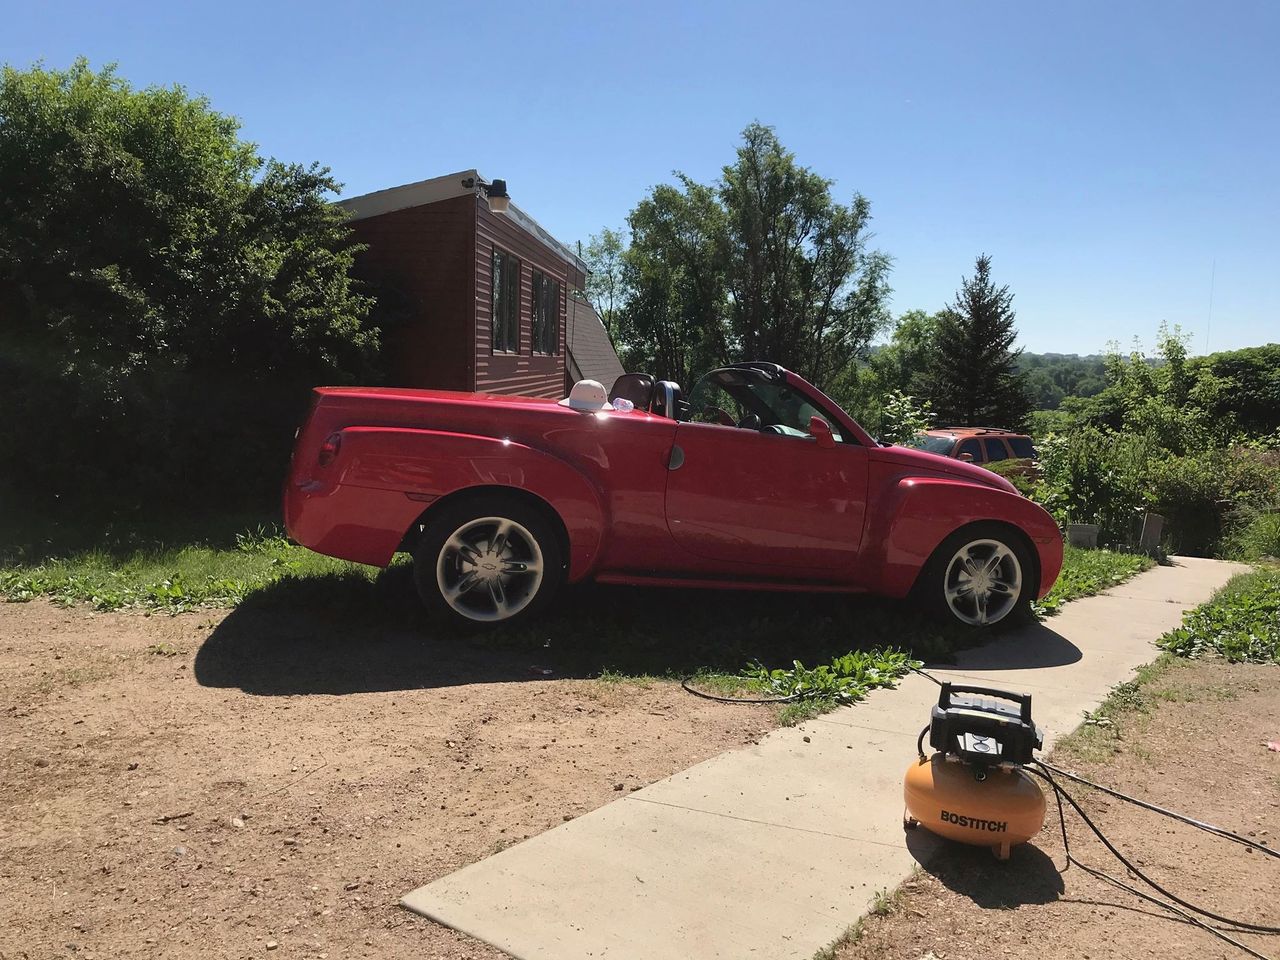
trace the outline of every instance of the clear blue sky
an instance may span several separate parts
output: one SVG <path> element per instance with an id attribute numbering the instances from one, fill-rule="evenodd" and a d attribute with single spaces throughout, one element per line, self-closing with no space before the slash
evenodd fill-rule
<path id="1" fill-rule="evenodd" d="M 1035 351 L 1096 352 L 1111 339 L 1152 338 L 1160 320 L 1182 324 L 1203 351 L 1215 262 L 1211 350 L 1280 340 L 1280 8 L 1273 2 L 1071 3 L 984 2 L 854 3 L 378 3 L 23 3 L 6 0 L 0 22 L 0 61 L 64 66 L 81 53 L 97 65 L 113 60 L 135 85 L 181 83 L 242 120 L 244 134 L 281 159 L 328 164 L 352 195 L 475 166 L 488 178 L 505 177 L 516 202 L 567 243 L 623 222 L 636 200 L 676 169 L 709 181 L 731 159 L 739 131 L 754 118 L 773 126 L 802 162 L 835 181 L 839 198 L 860 190 L 872 200 L 878 246 L 894 256 L 894 310 L 939 308 L 981 251 L 993 254 L 995 276 L 1014 290 L 1022 344 Z"/>

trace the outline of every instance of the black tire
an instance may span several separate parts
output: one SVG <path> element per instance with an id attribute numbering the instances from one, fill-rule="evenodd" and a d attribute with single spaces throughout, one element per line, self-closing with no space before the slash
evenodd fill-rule
<path id="1" fill-rule="evenodd" d="M 414 550 L 414 585 L 431 617 L 471 631 L 509 624 L 535 616 L 557 592 L 565 577 L 564 553 L 554 521 L 541 509 L 517 498 L 498 494 L 464 499 L 444 506 L 429 519 Z M 499 545 L 497 541 L 505 528 L 506 538 Z M 540 569 L 537 576 L 530 572 L 536 564 Z"/>
<path id="2" fill-rule="evenodd" d="M 1025 623 L 1031 616 L 1031 604 L 1036 592 L 1037 568 L 1033 557 L 1023 537 L 1007 525 L 996 522 L 979 522 L 958 530 L 940 544 L 922 570 L 913 593 L 917 600 L 939 619 L 971 629 L 987 629 Z M 957 589 L 974 580 L 959 553 L 971 547 L 974 557 L 989 563 L 999 558 L 995 572 L 978 584 L 991 586 L 987 598 L 1012 596 L 1010 601 L 999 600 L 999 609 L 986 608 L 988 619 L 981 623 L 981 606 L 973 588 L 966 594 Z M 1017 590 L 1009 589 L 1012 572 L 1017 569 Z M 992 543 L 1001 546 L 1013 563 L 991 547 Z M 955 601 L 949 598 L 949 590 L 959 593 Z"/>

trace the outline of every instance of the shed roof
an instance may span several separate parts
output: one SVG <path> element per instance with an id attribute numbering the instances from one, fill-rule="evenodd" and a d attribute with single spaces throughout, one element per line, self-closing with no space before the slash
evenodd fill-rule
<path id="1" fill-rule="evenodd" d="M 385 189 L 339 201 L 337 205 L 346 210 L 355 221 L 403 209 L 420 206 L 469 194 L 479 195 L 480 184 L 488 182 L 474 168 L 425 180 Z M 505 216 L 564 259 L 586 273 L 590 272 L 587 264 L 566 245 L 557 240 L 530 216 L 512 202 Z M 470 187 L 463 185 L 468 179 L 474 182 Z"/>
<path id="2" fill-rule="evenodd" d="M 588 302 L 572 295 L 567 298 L 566 325 L 566 338 L 570 373 L 574 380 L 593 379 L 604 385 L 606 389 L 611 388 L 616 379 L 625 372 L 602 321 Z"/>

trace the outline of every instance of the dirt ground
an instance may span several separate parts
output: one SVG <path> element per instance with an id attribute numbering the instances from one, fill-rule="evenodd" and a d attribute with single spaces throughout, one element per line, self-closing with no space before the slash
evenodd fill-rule
<path id="1" fill-rule="evenodd" d="M 996 957 L 1048 960 L 1245 957 L 1245 953 L 1074 867 L 1060 874 L 1064 859 L 1055 806 L 1051 805 L 1046 829 L 1002 865 L 984 848 L 948 847 L 863 924 L 860 937 L 836 950 L 837 960 L 955 960 Z M 1245 835 L 1274 848 L 1280 840 L 1280 753 L 1268 752 L 1264 742 L 1280 740 L 1280 668 L 1177 661 L 1141 692 L 1140 710 L 1123 713 L 1113 728 L 1090 727 L 1063 745 L 1050 761 L 1089 779 Z M 1159 882 L 1184 899 L 1223 915 L 1280 927 L 1280 862 L 1088 790 L 1072 787 L 1071 792 L 1124 853 Z M 1124 870 L 1069 812 L 1068 829 L 1072 850 L 1080 860 L 1124 879 Z M 1234 934 L 1266 957 L 1280 957 L 1280 936 Z"/>
<path id="2" fill-rule="evenodd" d="M 569 680 L 548 676 L 531 657 L 475 647 L 432 648 L 413 635 L 267 611 L 180 615 L 102 614 L 39 602 L 0 605 L 0 958 L 260 957 L 498 958 L 503 954 L 400 909 L 397 899 L 408 890 L 766 732 L 776 722 L 772 709 L 712 704 L 687 695 L 674 684 Z"/>

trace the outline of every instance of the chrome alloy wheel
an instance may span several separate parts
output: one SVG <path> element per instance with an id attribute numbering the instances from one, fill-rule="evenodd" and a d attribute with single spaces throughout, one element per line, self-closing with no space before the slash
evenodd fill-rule
<path id="1" fill-rule="evenodd" d="M 1002 542 L 990 539 L 979 539 L 963 545 L 953 556 L 948 564 L 943 583 L 946 600 L 953 615 L 965 623 L 977 626 L 994 624 L 1003 619 L 1015 608 L 1022 590 L 1022 569 L 1016 554 Z"/>
<path id="2" fill-rule="evenodd" d="M 451 608 L 461 615 L 475 621 L 490 622 L 508 619 L 523 610 L 536 597 L 544 575 L 544 563 L 542 551 L 535 537 L 521 524 L 504 517 L 482 517 L 469 520 L 446 539 L 440 550 L 436 564 L 437 582 L 441 595 Z"/>

